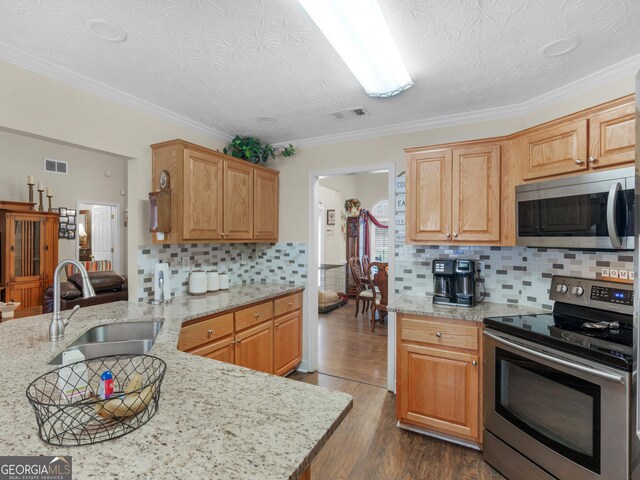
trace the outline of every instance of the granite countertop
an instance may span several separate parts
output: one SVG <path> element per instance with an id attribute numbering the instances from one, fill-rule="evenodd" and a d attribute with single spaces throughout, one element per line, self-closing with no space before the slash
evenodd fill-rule
<path id="1" fill-rule="evenodd" d="M 119 302 L 79 309 L 66 329 L 65 340 L 50 343 L 47 337 L 50 314 L 8 321 L 0 324 L 0 383 L 4 392 L 0 397 L 0 455 L 72 455 L 74 479 L 133 478 L 298 479 L 352 407 L 352 397 L 346 394 L 181 352 L 176 349 L 179 332 L 184 321 L 289 293 L 301 291 L 303 287 L 257 284 L 199 297 L 179 297 L 167 306 Z M 158 411 L 152 419 L 138 430 L 118 439 L 94 445 L 75 447 L 53 447 L 40 440 L 33 410 L 25 395 L 26 388 L 36 377 L 55 368 L 47 363 L 89 328 L 102 324 L 160 319 L 165 321 L 150 353 L 168 363 Z"/>
<path id="2" fill-rule="evenodd" d="M 485 317 L 500 316 L 518 315 L 542 313 L 549 313 L 548 310 L 543 310 L 538 308 L 518 305 L 486 302 L 478 303 L 473 307 L 466 307 L 439 305 L 434 305 L 432 295 L 401 295 L 396 297 L 394 305 L 388 307 L 389 310 L 400 313 L 422 315 L 453 319 L 481 322 Z"/>

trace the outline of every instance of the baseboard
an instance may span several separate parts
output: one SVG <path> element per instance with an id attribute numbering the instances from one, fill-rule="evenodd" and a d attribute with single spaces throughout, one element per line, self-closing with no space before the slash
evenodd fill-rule
<path id="1" fill-rule="evenodd" d="M 480 446 L 472 442 L 467 441 L 457 438 L 449 436 L 445 434 L 438 433 L 415 426 L 411 425 L 398 421 L 397 424 L 398 427 L 406 430 L 440 439 L 446 441 L 464 446 L 476 450 L 481 451 Z"/>
<path id="2" fill-rule="evenodd" d="M 298 371 L 304 373 L 314 373 L 312 372 L 316 370 L 310 371 L 308 362 L 306 360 L 302 360 L 299 366 L 297 367 L 296 371 Z"/>

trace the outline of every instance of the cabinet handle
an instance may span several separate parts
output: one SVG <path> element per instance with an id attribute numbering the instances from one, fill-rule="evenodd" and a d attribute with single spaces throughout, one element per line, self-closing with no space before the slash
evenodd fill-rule
<path id="1" fill-rule="evenodd" d="M 258 313 L 254 314 L 255 319 L 256 318 L 259 318 L 260 317 L 260 313 Z"/>
<path id="2" fill-rule="evenodd" d="M 282 324 L 279 323 L 274 323 L 274 326 L 278 327 Z"/>
<path id="3" fill-rule="evenodd" d="M 255 237 L 259 237 L 259 233 L 255 233 Z"/>
<path id="4" fill-rule="evenodd" d="M 592 164 L 596 162 L 597 160 L 598 159 L 592 156 L 589 156 L 588 158 L 588 162 Z"/>
<path id="5" fill-rule="evenodd" d="M 288 302 L 288 306 L 291 307 L 293 304 L 293 302 Z"/>
<path id="6" fill-rule="evenodd" d="M 15 250 L 15 249 L 14 245 L 11 245 L 10 248 L 10 252 L 14 252 Z"/>
<path id="7" fill-rule="evenodd" d="M 441 332 L 437 331 L 436 333 L 436 337 L 440 338 L 442 336 Z"/>
<path id="8" fill-rule="evenodd" d="M 472 360 L 472 365 L 475 366 L 479 365 L 478 364 L 478 362 L 474 360 L 473 362 Z"/>
<path id="9" fill-rule="evenodd" d="M 210 330 L 207 330 L 207 335 L 209 336 L 213 334 L 213 330 L 212 329 L 208 329 Z"/>
<path id="10" fill-rule="evenodd" d="M 454 232 L 453 236 L 455 237 L 453 238 L 457 238 L 459 234 L 456 232 Z"/>
<path id="11" fill-rule="evenodd" d="M 49 246 L 47 245 L 45 245 L 44 248 L 45 252 L 49 250 Z"/>
<path id="12" fill-rule="evenodd" d="M 451 236 L 449 232 L 448 232 L 445 234 L 446 238 L 450 238 L 450 236 Z"/>
<path id="13" fill-rule="evenodd" d="M 575 162 L 577 165 L 580 165 L 584 163 L 583 160 L 579 159 L 576 159 Z"/>

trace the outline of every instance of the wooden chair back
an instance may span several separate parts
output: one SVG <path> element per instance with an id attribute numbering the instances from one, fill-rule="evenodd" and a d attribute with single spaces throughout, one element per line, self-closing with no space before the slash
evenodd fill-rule
<path id="1" fill-rule="evenodd" d="M 369 268 L 370 260 L 369 256 L 365 254 L 365 255 L 362 256 L 362 259 L 361 264 L 363 272 L 363 276 L 367 275 L 367 272 Z"/>
<path id="2" fill-rule="evenodd" d="M 378 288 L 373 288 L 373 303 L 376 308 L 386 310 L 388 303 L 388 263 L 384 262 L 371 262 L 367 271 L 367 277 L 371 285 Z"/>
<path id="3" fill-rule="evenodd" d="M 349 260 L 349 266 L 355 286 L 358 291 L 362 289 L 361 274 L 362 269 L 358 257 L 351 257 Z"/>

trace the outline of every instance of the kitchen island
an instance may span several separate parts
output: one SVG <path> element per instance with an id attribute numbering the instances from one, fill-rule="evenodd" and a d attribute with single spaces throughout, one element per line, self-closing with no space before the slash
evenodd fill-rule
<path id="1" fill-rule="evenodd" d="M 302 287 L 264 284 L 233 287 L 230 291 L 198 297 L 177 297 L 170 305 L 162 306 L 120 302 L 79 309 L 67 328 L 64 341 L 48 342 L 49 314 L 0 323 L 0 381 L 4 391 L 0 399 L 0 455 L 72 455 L 74 478 L 232 479 L 297 479 L 306 472 L 315 456 L 350 410 L 353 401 L 349 395 L 228 364 L 178 351 L 176 346 L 183 322 L 282 295 L 301 291 Z M 84 332 L 97 325 L 141 320 L 163 320 L 163 326 L 150 353 L 167 362 L 167 371 L 162 387 L 158 412 L 148 423 L 129 435 L 97 445 L 74 447 L 53 447 L 39 440 L 34 413 L 25 396 L 26 387 L 38 376 L 55 368 L 47 363 Z"/>

